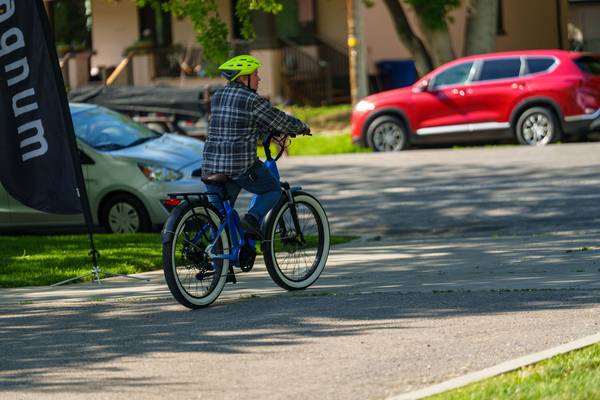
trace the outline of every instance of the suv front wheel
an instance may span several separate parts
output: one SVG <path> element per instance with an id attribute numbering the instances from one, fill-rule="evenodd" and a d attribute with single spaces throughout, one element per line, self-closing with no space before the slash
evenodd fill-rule
<path id="1" fill-rule="evenodd" d="M 408 138 L 407 131 L 402 121 L 393 116 L 382 116 L 375 119 L 369 126 L 367 134 L 367 143 L 375 152 L 394 151 L 400 151 L 404 149 L 408 146 Z"/>
<path id="2" fill-rule="evenodd" d="M 517 120 L 516 130 L 515 134 L 517 139 L 520 144 L 529 145 L 544 145 L 555 142 L 560 139 L 560 127 L 556 117 L 553 112 L 546 108 L 542 107 L 532 107 L 523 112 Z"/>

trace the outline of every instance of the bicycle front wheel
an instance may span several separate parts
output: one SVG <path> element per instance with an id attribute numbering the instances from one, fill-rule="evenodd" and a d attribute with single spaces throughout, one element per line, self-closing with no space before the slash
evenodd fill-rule
<path id="1" fill-rule="evenodd" d="M 301 232 L 297 232 L 292 211 L 286 198 L 280 201 L 272 211 L 268 222 L 266 239 L 263 243 L 264 259 L 269 274 L 275 283 L 286 290 L 298 290 L 307 288 L 316 281 L 325 267 L 330 247 L 330 232 L 329 223 L 325 211 L 317 199 L 307 193 L 299 191 L 293 193 L 298 222 Z"/>
<path id="2" fill-rule="evenodd" d="M 172 234 L 170 240 L 163 241 L 163 267 L 166 281 L 173 296 L 180 304 L 192 309 L 206 307 L 216 300 L 225 285 L 229 264 L 228 260 L 220 258 L 213 258 L 214 254 L 223 255 L 229 251 L 229 241 L 225 229 L 218 236 L 218 231 L 221 221 L 217 211 L 209 205 L 201 202 L 191 204 L 187 203 L 176 208 L 165 225 L 165 230 Z"/>

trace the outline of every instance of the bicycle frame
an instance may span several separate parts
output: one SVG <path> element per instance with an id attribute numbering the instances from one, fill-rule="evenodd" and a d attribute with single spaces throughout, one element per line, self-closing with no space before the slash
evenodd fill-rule
<path id="1" fill-rule="evenodd" d="M 226 259 L 230 261 L 232 266 L 238 267 L 239 254 L 243 246 L 247 243 L 249 246 L 254 247 L 256 243 L 256 240 L 246 239 L 245 237 L 245 233 L 241 225 L 239 215 L 227 199 L 220 199 L 224 210 L 224 219 L 218 229 L 214 240 L 210 245 L 209 254 L 212 259 Z M 229 226 L 229 231 L 231 243 L 230 254 L 216 254 L 212 252 L 213 247 L 222 233 Z"/>

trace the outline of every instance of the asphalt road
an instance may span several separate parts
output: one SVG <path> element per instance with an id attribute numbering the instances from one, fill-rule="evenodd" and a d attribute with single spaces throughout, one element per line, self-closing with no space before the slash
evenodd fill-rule
<path id="1" fill-rule="evenodd" d="M 600 143 L 549 146 L 544 148 L 508 147 L 408 151 L 403 153 L 288 159 L 281 164 L 282 175 L 323 199 L 335 233 L 361 235 L 371 239 L 363 243 L 335 249 L 322 278 L 315 287 L 301 293 L 288 293 L 275 289 L 262 267 L 239 277 L 240 284 L 228 287 L 222 298 L 210 309 L 190 312 L 165 295 L 164 283 L 155 283 L 149 299 L 100 297 L 95 301 L 73 302 L 67 301 L 7 303 L 0 306 L 0 399 L 119 399 L 123 398 L 274 399 L 378 399 L 402 393 L 599 332 L 600 293 L 599 186 Z"/>
<path id="2" fill-rule="evenodd" d="M 290 158 L 281 163 L 282 177 L 293 184 L 299 184 L 322 199 L 336 233 L 389 236 L 494 234 L 498 235 L 543 232 L 569 228 L 582 229 L 600 225 L 600 143 L 574 143 L 537 148 L 521 146 L 477 147 L 463 149 L 415 150 L 390 154 L 358 154 L 329 157 Z"/>

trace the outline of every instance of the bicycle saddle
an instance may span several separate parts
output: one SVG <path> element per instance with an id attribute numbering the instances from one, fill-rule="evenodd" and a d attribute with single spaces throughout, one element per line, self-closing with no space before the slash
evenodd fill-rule
<path id="1" fill-rule="evenodd" d="M 201 177 L 202 182 L 206 184 L 219 185 L 224 185 L 228 180 L 229 179 L 226 175 L 222 174 L 216 174 L 204 175 L 204 173 Z"/>

